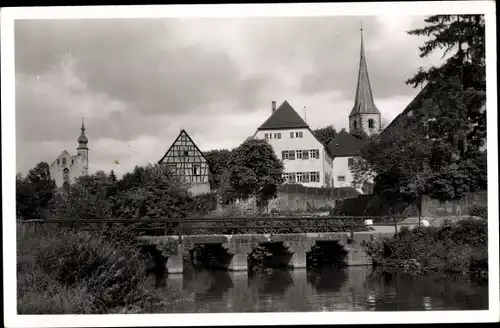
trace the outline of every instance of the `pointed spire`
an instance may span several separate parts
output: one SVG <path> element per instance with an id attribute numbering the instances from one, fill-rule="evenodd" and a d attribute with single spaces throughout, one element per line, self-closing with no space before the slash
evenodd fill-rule
<path id="1" fill-rule="evenodd" d="M 360 60 L 356 93 L 354 105 L 350 115 L 351 116 L 362 113 L 369 113 L 380 114 L 374 102 L 373 95 L 369 78 L 364 47 L 363 34 L 363 27 L 361 21 L 360 33 L 361 31 Z"/>

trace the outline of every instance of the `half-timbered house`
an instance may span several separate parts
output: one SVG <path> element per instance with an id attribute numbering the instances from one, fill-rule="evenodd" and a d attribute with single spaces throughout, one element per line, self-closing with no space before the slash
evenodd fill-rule
<path id="1" fill-rule="evenodd" d="M 189 191 L 194 195 L 210 192 L 209 175 L 209 170 L 208 163 L 202 152 L 197 146 L 185 130 L 181 130 L 179 135 L 159 162 L 160 166 L 167 169 L 183 183 L 187 183 L 189 187 Z"/>

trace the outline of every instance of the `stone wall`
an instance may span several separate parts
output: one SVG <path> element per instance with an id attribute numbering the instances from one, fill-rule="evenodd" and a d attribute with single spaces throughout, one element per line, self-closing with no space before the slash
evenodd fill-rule
<path id="1" fill-rule="evenodd" d="M 487 206 L 487 191 L 482 191 L 480 192 L 470 193 L 458 200 L 441 202 L 440 200 L 433 199 L 428 196 L 423 196 L 421 204 L 421 215 L 425 217 L 445 217 L 468 216 L 471 205 L 481 206 Z"/>
<path id="2" fill-rule="evenodd" d="M 286 212 L 304 212 L 322 210 L 329 208 L 334 208 L 339 200 L 357 196 L 358 192 L 353 188 L 323 188 L 305 187 L 301 185 L 295 185 L 289 184 L 281 187 L 278 192 L 278 197 L 270 201 L 268 205 L 268 211 L 277 211 L 281 213 Z M 252 198 L 246 201 L 239 201 L 238 205 L 244 208 L 255 210 L 254 200 Z"/>

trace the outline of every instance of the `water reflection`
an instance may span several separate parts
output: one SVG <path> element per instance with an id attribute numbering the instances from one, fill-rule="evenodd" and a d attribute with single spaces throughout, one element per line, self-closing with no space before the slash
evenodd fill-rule
<path id="1" fill-rule="evenodd" d="M 475 310 L 488 308 L 488 288 L 487 283 L 475 281 L 466 278 L 448 277 L 444 279 L 374 271 L 370 267 L 331 268 L 302 270 L 264 269 L 253 272 L 229 272 L 222 270 L 209 270 L 190 267 L 181 275 L 170 275 L 166 281 L 168 286 L 191 293 L 194 297 L 195 306 L 190 310 L 196 312 L 255 312 L 306 311 L 400 311 L 431 310 Z"/>

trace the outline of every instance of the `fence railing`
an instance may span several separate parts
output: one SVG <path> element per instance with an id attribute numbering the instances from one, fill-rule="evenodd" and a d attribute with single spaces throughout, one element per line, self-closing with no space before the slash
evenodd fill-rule
<path id="1" fill-rule="evenodd" d="M 50 225 L 58 225 L 78 231 L 95 231 L 116 225 L 126 226 L 132 229 L 141 231 L 145 234 L 164 235 L 212 234 L 217 233 L 231 234 L 254 233 L 286 233 L 338 231 L 340 229 L 353 233 L 362 229 L 369 230 L 374 227 L 394 227 L 394 232 L 398 233 L 398 226 L 412 225 L 414 224 L 403 224 L 397 221 L 407 217 L 395 216 L 381 216 L 377 217 L 369 216 L 340 216 L 318 217 L 267 217 L 247 217 L 177 218 L 133 219 L 71 219 L 27 220 L 17 221 L 23 231 L 27 229 L 34 233 Z M 371 224 L 365 220 L 376 221 Z"/>

